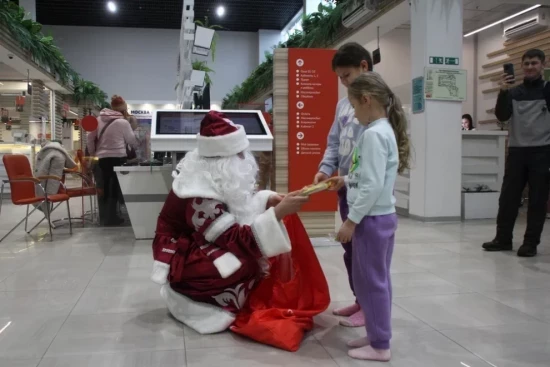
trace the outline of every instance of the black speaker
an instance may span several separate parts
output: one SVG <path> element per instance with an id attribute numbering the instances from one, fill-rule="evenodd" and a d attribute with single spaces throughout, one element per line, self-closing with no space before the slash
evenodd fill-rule
<path id="1" fill-rule="evenodd" d="M 379 48 L 375 50 L 374 50 L 372 55 L 373 59 L 373 65 L 375 65 L 381 62 L 381 55 L 380 48 Z"/>

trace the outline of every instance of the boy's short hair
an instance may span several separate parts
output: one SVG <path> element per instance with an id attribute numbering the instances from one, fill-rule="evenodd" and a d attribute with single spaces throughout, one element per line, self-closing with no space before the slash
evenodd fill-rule
<path id="1" fill-rule="evenodd" d="M 522 62 L 526 59 L 538 58 L 541 62 L 545 62 L 545 54 L 542 50 L 538 49 L 528 49 L 524 54 L 522 58 Z"/>
<path id="2" fill-rule="evenodd" d="M 340 47 L 334 56 L 332 62 L 332 69 L 334 70 L 339 67 L 360 67 L 362 61 L 368 61 L 368 71 L 373 71 L 373 63 L 371 55 L 369 51 L 359 44 L 355 42 L 350 42 L 352 43 L 347 43 Z"/>

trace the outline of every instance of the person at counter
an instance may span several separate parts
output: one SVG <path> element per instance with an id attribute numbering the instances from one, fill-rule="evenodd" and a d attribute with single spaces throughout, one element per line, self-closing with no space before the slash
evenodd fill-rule
<path id="1" fill-rule="evenodd" d="M 319 166 L 319 171 L 314 178 L 314 184 L 326 180 L 335 173 L 343 176 L 347 175 L 351 164 L 353 152 L 358 140 L 366 128 L 355 119 L 355 112 L 349 100 L 347 96 L 337 103 L 335 118 L 330 131 L 324 156 Z M 362 74 L 373 70 L 373 64 L 371 55 L 365 48 L 357 43 L 347 43 L 338 50 L 332 61 L 332 67 L 345 87 L 349 88 L 352 82 Z M 358 327 L 365 326 L 364 314 L 356 301 L 354 304 L 333 310 L 334 315 L 348 317 L 339 323 L 348 327 Z M 351 241 L 342 244 L 344 251 L 344 262 L 347 270 L 350 287 L 354 290 L 352 278 L 352 245 Z M 342 221 L 346 221 L 349 210 L 346 197 L 348 190 L 344 187 L 338 191 L 339 209 Z"/>
<path id="2" fill-rule="evenodd" d="M 545 64 L 545 53 L 537 49 L 530 49 L 522 56 L 522 63 L 524 82 L 514 88 L 515 79 L 513 75 L 503 74 L 500 81 L 500 90 L 495 109 L 496 118 L 502 122 L 509 121 L 509 150 L 499 202 L 496 236 L 492 241 L 484 243 L 482 247 L 487 251 L 512 251 L 513 230 L 518 213 L 524 188 L 529 184 L 529 194 L 527 218 L 527 226 L 523 242 L 516 255 L 522 257 L 531 257 L 536 256 L 546 216 L 546 204 L 549 198 L 550 184 L 550 116 L 546 83 L 542 77 Z"/>
<path id="3" fill-rule="evenodd" d="M 472 116 L 469 114 L 464 114 L 462 117 L 462 130 L 465 131 L 470 131 L 475 130 Z"/>
<path id="4" fill-rule="evenodd" d="M 123 223 L 124 219 L 118 216 L 118 207 L 122 198 L 117 176 L 113 169 L 116 166 L 121 166 L 127 161 L 127 145 L 137 149 L 138 144 L 130 123 L 125 119 L 129 116 L 126 103 L 122 97 L 115 95 L 111 101 L 111 109 L 103 109 L 100 113 L 98 120 L 98 128 L 87 136 L 87 148 L 89 156 L 97 156 L 99 159 L 98 163 L 99 169 L 95 171 L 95 177 L 100 192 L 98 199 L 99 203 L 100 221 L 101 225 L 110 226 L 115 226 Z"/>
<path id="5" fill-rule="evenodd" d="M 152 245 L 154 261 L 151 279 L 162 286 L 161 293 L 172 316 L 202 334 L 218 333 L 225 330 L 237 321 L 231 330 L 265 343 L 289 349 L 287 341 L 304 332 L 308 325 L 312 327 L 312 316 L 325 310 L 330 301 L 326 281 L 305 230 L 301 227 L 304 238 L 301 243 L 291 243 L 300 229 L 295 225 L 289 233 L 282 221 L 285 217 L 297 212 L 309 199 L 291 192 L 285 196 L 266 190 L 254 193 L 258 166 L 249 149 L 249 143 L 243 126 L 233 124 L 223 113 L 211 111 L 203 119 L 197 139 L 198 148 L 188 153 L 178 165 L 171 191 L 158 218 L 155 238 Z M 276 294 L 270 284 L 278 279 L 274 269 L 273 258 L 288 263 L 290 287 L 303 293 L 293 297 L 283 290 L 286 285 L 278 283 Z M 261 319 L 252 317 L 254 307 L 262 304 Z M 298 271 L 292 276 L 293 270 L 305 265 L 299 261 L 307 261 L 307 274 Z M 305 258 L 296 258 L 292 246 L 299 245 L 299 251 L 306 254 Z M 315 301 L 307 302 L 305 294 L 316 293 Z M 270 303 L 278 306 L 269 316 Z M 282 318 L 281 311 L 293 313 Z M 277 322 L 278 327 L 269 327 Z"/>

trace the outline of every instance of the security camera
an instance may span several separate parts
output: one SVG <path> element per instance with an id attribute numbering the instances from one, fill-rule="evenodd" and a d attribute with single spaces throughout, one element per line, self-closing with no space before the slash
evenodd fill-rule
<path id="1" fill-rule="evenodd" d="M 8 54 L 8 58 L 11 60 L 14 59 L 14 55 L 12 54 Z"/>

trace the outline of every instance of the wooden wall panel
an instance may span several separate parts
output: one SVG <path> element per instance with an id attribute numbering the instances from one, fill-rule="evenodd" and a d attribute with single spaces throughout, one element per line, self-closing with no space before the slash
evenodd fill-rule
<path id="1" fill-rule="evenodd" d="M 273 108 L 275 156 L 275 180 L 276 184 L 275 191 L 282 193 L 287 193 L 289 189 L 288 184 L 288 126 L 289 122 L 288 113 L 289 108 L 288 103 L 288 49 L 284 48 L 276 48 L 274 52 Z M 326 236 L 330 233 L 334 232 L 335 222 L 335 212 L 306 212 L 300 213 L 300 217 L 310 237 L 317 237 Z"/>
<path id="2" fill-rule="evenodd" d="M 503 42 L 503 48 L 486 54 L 489 59 L 501 58 L 497 61 L 493 61 L 481 66 L 488 71 L 478 77 L 480 81 L 490 81 L 494 83 L 493 87 L 481 90 L 483 94 L 487 94 L 498 93 L 499 89 L 497 83 L 502 73 L 502 68 L 505 63 L 513 63 L 516 77 L 518 81 L 516 85 L 520 83 L 524 75 L 521 66 L 521 59 L 524 53 L 529 49 L 534 48 L 538 48 L 545 52 L 546 55 L 550 56 L 550 29 L 516 40 Z M 502 56 L 508 56 L 503 59 Z"/>

